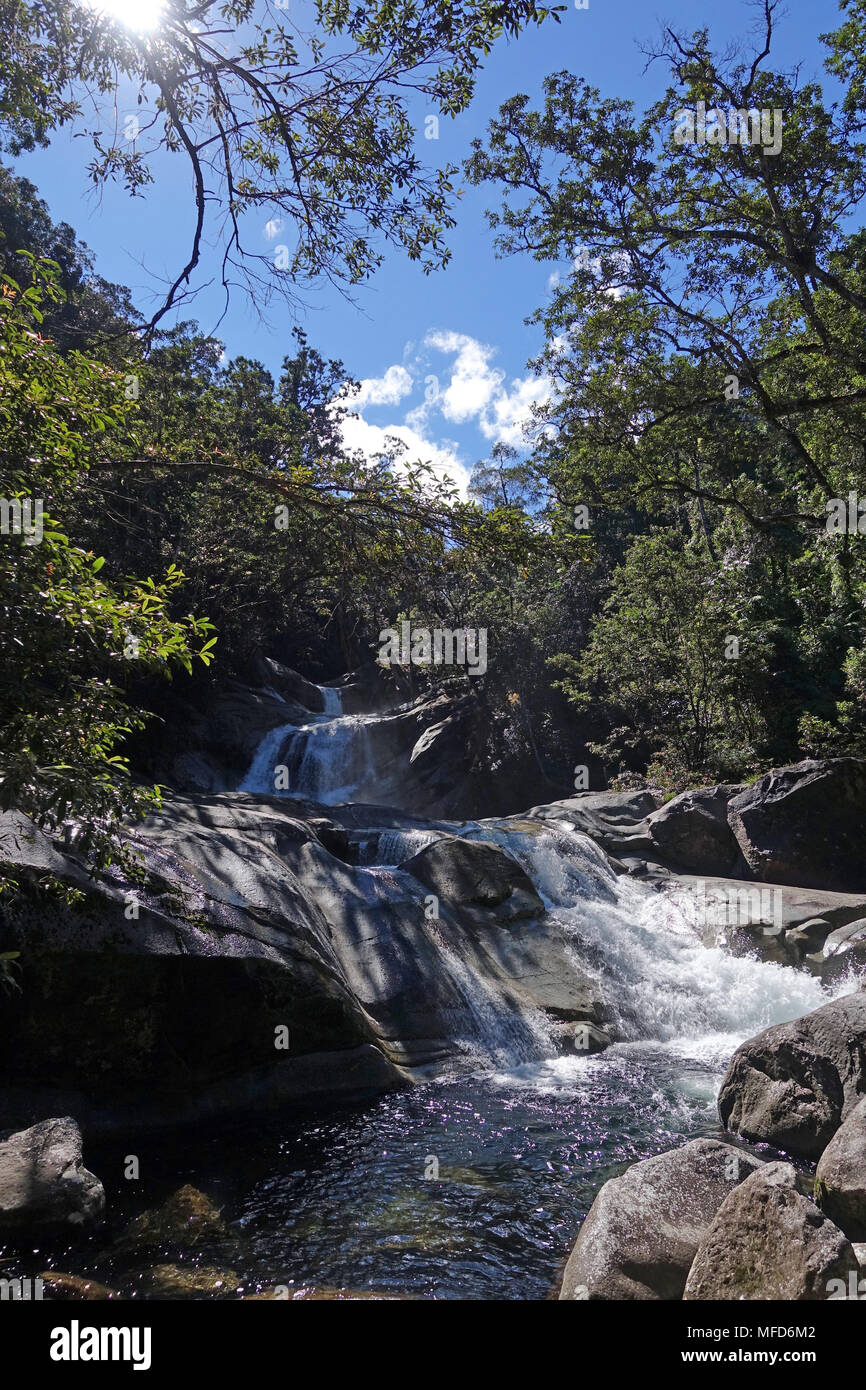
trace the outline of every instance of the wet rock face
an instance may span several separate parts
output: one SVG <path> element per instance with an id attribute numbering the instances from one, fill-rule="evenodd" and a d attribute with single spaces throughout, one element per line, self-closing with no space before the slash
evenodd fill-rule
<path id="1" fill-rule="evenodd" d="M 606 1043 L 606 1008 L 598 986 L 580 969 L 562 926 L 550 916 L 521 866 L 498 846 L 459 840 L 451 826 L 362 805 L 324 809 L 310 801 L 233 794 L 172 798 L 133 833 L 143 858 L 144 880 L 132 888 L 117 873 L 89 880 L 75 860 L 36 830 L 20 851 L 34 877 L 46 868 L 81 892 L 78 903 L 38 895 L 3 936 L 2 948 L 21 950 L 21 993 L 0 993 L 0 1023 L 14 1071 L 0 1063 L 0 1123 L 22 1125 L 61 1108 L 93 1128 L 186 1123 L 240 1110 L 258 1111 L 297 1097 L 355 1094 L 410 1085 L 414 1068 L 465 1066 L 483 1054 L 494 1017 L 503 1027 L 503 1043 L 536 1057 L 544 1018 L 588 1026 L 582 1033 L 562 1030 L 561 1048 L 595 1050 Z M 347 864 L 361 840 L 378 837 L 383 826 L 439 838 L 410 868 Z M 547 833 L 542 823 L 520 822 L 520 833 Z"/>
<path id="2" fill-rule="evenodd" d="M 840 758 L 824 760 L 807 760 L 790 767 L 775 769 L 730 801 L 727 812 L 730 825 L 754 878 L 764 881 L 850 892 L 866 891 L 866 858 L 861 850 L 866 839 L 866 759 Z"/>
<path id="3" fill-rule="evenodd" d="M 866 1240 L 866 1097 L 858 1103 L 838 1130 L 822 1154 L 816 1173 L 815 1194 L 821 1208 L 851 1240 L 861 1242 Z"/>
<path id="4" fill-rule="evenodd" d="M 561 1300 L 680 1300 L 696 1250 L 722 1203 L 735 1186 L 760 1167 L 760 1161 L 734 1146 L 701 1138 L 679 1148 L 632 1165 L 623 1175 L 603 1185 L 580 1231 L 567 1264 L 560 1294 Z"/>
<path id="5" fill-rule="evenodd" d="M 16 1230 L 26 1231 L 29 1236 L 44 1229 L 93 1227 L 103 1218 L 105 1207 L 105 1194 L 101 1182 L 83 1165 L 81 1133 L 75 1120 L 66 1117 L 45 1120 L 26 1130 L 11 1134 L 0 1146 L 0 1232 L 15 1234 Z"/>
<path id="6" fill-rule="evenodd" d="M 740 1300 L 824 1301 L 832 1294 L 835 1280 L 846 1282 L 850 1273 L 858 1271 L 857 1257 L 845 1235 L 798 1189 L 798 1175 L 790 1163 L 770 1163 L 757 1170 L 725 1198 L 699 1245 L 690 1269 L 683 1297 L 687 1300 Z"/>
<path id="7" fill-rule="evenodd" d="M 526 873 L 507 853 L 496 845 L 471 841 L 455 837 L 438 841 L 428 846 L 406 862 L 402 867 L 447 902 L 464 907 L 485 909 L 499 922 L 545 913 L 544 904 Z"/>
<path id="8" fill-rule="evenodd" d="M 771 1027 L 739 1047 L 732 1058 L 719 1095 L 719 1115 L 725 1127 L 749 1140 L 770 1143 L 776 1148 L 811 1159 L 819 1158 L 838 1128 L 866 1091 L 866 992 L 861 991 L 832 1002 L 796 1021 Z"/>
<path id="9" fill-rule="evenodd" d="M 121 1237 L 121 1244 L 138 1249 L 177 1249 L 192 1248 L 207 1242 L 224 1238 L 228 1232 L 219 1211 L 205 1194 L 187 1183 L 175 1192 L 159 1207 L 146 1211 L 132 1220 Z"/>

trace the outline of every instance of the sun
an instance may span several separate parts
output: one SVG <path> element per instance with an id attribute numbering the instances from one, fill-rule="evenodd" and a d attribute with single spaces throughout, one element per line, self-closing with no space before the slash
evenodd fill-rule
<path id="1" fill-rule="evenodd" d="M 89 5 L 102 15 L 116 21 L 134 32 L 143 33 L 151 31 L 158 27 L 166 9 L 165 0 L 88 0 Z"/>

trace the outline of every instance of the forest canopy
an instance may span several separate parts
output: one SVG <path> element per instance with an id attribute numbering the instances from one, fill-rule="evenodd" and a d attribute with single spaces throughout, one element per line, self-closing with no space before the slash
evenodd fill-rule
<path id="1" fill-rule="evenodd" d="M 131 153 L 98 131 L 91 174 L 145 193 L 157 152 L 185 153 L 193 172 L 192 247 L 155 316 L 141 316 L 125 288 L 105 281 L 71 227 L 54 223 L 35 186 L 9 169 L 0 170 L 0 412 L 4 533 L 0 539 L 0 803 L 75 834 L 97 860 L 112 857 L 123 820 L 159 795 L 137 779 L 136 751 L 158 715 L 167 679 L 189 691 L 243 673 L 261 650 L 324 680 L 372 659 L 379 631 L 403 619 L 488 628 L 489 669 L 472 689 L 485 714 L 481 767 L 519 769 L 548 798 L 570 792 L 575 764 L 590 766 L 594 782 L 654 783 L 672 791 L 712 781 L 740 781 L 808 754 L 866 753 L 863 516 L 866 380 L 866 234 L 863 230 L 866 2 L 851 0 L 825 48 L 837 98 L 772 67 L 775 5 L 766 4 L 764 33 L 751 56 L 718 56 L 709 33 L 663 33 L 651 58 L 669 85 L 647 112 L 597 92 L 569 71 L 548 77 L 541 107 L 516 94 L 476 142 L 465 176 L 489 190 L 499 253 L 568 267 L 537 317 L 547 344 L 535 367 L 552 388 L 524 450 L 499 445 L 475 469 L 467 501 L 397 446 L 374 459 L 346 450 L 339 422 L 352 405 L 351 368 L 322 356 L 300 331 L 277 376 L 168 312 L 192 293 L 205 220 L 218 207 L 227 218 L 222 276 L 265 300 L 323 274 L 350 284 L 371 273 L 389 240 L 433 269 L 446 260 L 454 170 L 426 171 L 417 161 L 405 106 L 393 90 L 408 77 L 447 113 L 467 106 L 479 62 L 496 38 L 553 13 L 529 4 L 346 6 L 321 0 L 305 60 L 283 19 L 259 29 L 250 4 L 170 8 L 169 26 L 148 47 L 74 4 L 43 0 L 0 6 L 4 43 L 0 131 L 11 155 L 45 143 L 123 78 L 158 88 L 158 118 Z M 782 144 L 677 143 L 677 112 L 705 108 L 781 111 Z M 279 281 L 244 253 L 243 214 L 256 205 L 280 210 L 293 232 L 291 266 Z M 222 25 L 244 34 L 232 62 L 211 51 Z M 830 525 L 833 515 L 854 496 L 854 525 Z"/>

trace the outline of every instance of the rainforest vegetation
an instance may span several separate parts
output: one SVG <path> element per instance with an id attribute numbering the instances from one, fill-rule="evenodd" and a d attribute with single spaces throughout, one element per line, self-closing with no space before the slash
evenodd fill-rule
<path id="1" fill-rule="evenodd" d="M 158 734 L 169 695 L 242 675 L 260 649 L 321 680 L 374 659 L 379 631 L 407 617 L 429 625 L 487 627 L 489 669 L 471 688 L 487 714 L 480 758 L 492 777 L 507 763 L 567 796 L 576 764 L 589 763 L 595 783 L 651 781 L 668 789 L 743 779 L 807 755 L 866 754 L 866 566 L 859 490 L 866 492 L 866 161 L 866 2 L 850 0 L 826 46 L 831 95 L 773 67 L 773 4 L 766 6 L 766 41 L 752 60 L 718 55 L 710 33 L 662 34 L 654 58 L 667 89 L 649 111 L 593 90 L 569 71 L 549 76 L 540 107 L 516 94 L 477 140 L 463 177 L 486 187 L 497 252 L 569 267 L 538 316 L 547 345 L 536 365 L 554 387 L 522 451 L 499 446 L 475 468 L 468 500 L 458 498 L 419 458 L 347 454 L 338 427 L 364 363 L 326 360 L 300 331 L 278 377 L 200 330 L 184 297 L 212 196 L 238 217 L 245 206 L 277 207 L 295 230 L 291 271 L 276 284 L 244 249 L 238 221 L 226 247 L 225 280 L 266 301 L 322 274 L 352 284 L 374 273 L 382 244 L 397 245 L 435 272 L 447 259 L 456 171 L 423 168 L 399 92 L 406 72 L 443 112 L 467 105 L 478 64 L 501 33 L 558 18 L 527 1 L 319 6 L 321 57 L 316 83 L 290 92 L 279 74 L 294 61 L 281 29 L 255 31 L 251 3 L 175 5 L 156 65 L 116 30 L 100 35 L 98 17 L 64 0 L 2 3 L 0 131 L 8 157 L 46 143 L 77 114 L 84 92 L 108 94 L 117 72 L 159 92 L 153 144 L 189 154 L 195 230 L 188 260 L 156 313 L 143 316 L 124 287 L 106 282 L 72 227 L 55 224 L 36 187 L 7 166 L 0 176 L 0 471 L 8 524 L 0 546 L 0 800 L 52 828 L 69 824 L 95 858 L 110 856 L 119 823 L 159 794 L 136 778 L 137 748 Z M 676 145 L 674 114 L 700 101 L 729 109 L 771 108 L 784 112 L 783 148 Z M 132 156 L 94 136 L 92 173 L 150 196 L 147 141 Z M 248 44 L 229 70 L 215 57 L 207 26 L 246 25 Z M 43 504 L 41 542 L 11 524 L 27 498 Z M 351 71 L 328 57 L 335 34 L 354 47 Z M 840 498 L 855 525 L 827 525 Z"/>

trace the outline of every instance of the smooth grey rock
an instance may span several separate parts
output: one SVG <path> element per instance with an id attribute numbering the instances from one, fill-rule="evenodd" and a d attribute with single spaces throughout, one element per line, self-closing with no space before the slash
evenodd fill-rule
<path id="1" fill-rule="evenodd" d="M 769 884 L 727 877 L 678 874 L 662 887 L 695 928 L 705 945 L 720 945 L 737 956 L 753 956 L 778 963 L 802 965 L 823 978 L 828 974 L 828 961 L 819 953 L 831 932 L 863 917 L 866 901 L 861 894 L 832 893 L 785 884 Z"/>
<path id="2" fill-rule="evenodd" d="M 456 844 L 458 826 L 361 804 L 327 808 L 304 799 L 231 793 L 215 796 L 174 796 L 132 832 L 132 844 L 143 856 L 145 882 L 129 886 L 116 871 L 94 879 L 39 831 L 19 851 L 82 892 L 80 903 L 36 894 L 4 936 L 4 949 L 20 949 L 22 994 L 0 992 L 0 1030 L 6 1043 L 0 1062 L 0 1122 L 20 1127 L 43 1114 L 69 1109 L 96 1129 L 195 1122 L 244 1109 L 265 1110 L 294 1099 L 404 1087 L 418 1077 L 465 1068 L 490 1045 L 488 1007 L 498 1009 L 512 1037 L 537 1050 L 538 1009 L 553 1022 L 594 1024 L 589 1041 L 599 1047 L 615 1032 L 602 987 L 577 964 L 573 938 L 545 907 L 516 861 L 494 845 L 460 841 L 461 850 L 432 853 L 421 862 L 441 867 L 431 880 L 447 886 L 436 916 L 428 910 L 436 891 L 404 867 L 364 867 L 356 863 L 362 843 L 406 829 Z M 611 895 L 615 876 L 595 846 L 573 846 L 597 879 L 597 896 Z M 556 826 L 521 820 L 495 823 L 505 833 L 556 835 Z M 563 1029 L 562 1048 L 573 1045 Z"/>
<path id="3" fill-rule="evenodd" d="M 831 1293 L 831 1280 L 847 1281 L 849 1273 L 858 1270 L 856 1255 L 844 1234 L 799 1190 L 796 1170 L 790 1164 L 778 1162 L 764 1165 L 726 1197 L 701 1240 L 689 1272 L 683 1297 L 687 1300 L 809 1301 L 826 1300 Z"/>
<path id="4" fill-rule="evenodd" d="M 815 1196 L 820 1206 L 851 1240 L 866 1241 L 866 1097 L 857 1104 L 837 1131 L 823 1152 L 816 1171 Z"/>
<path id="5" fill-rule="evenodd" d="M 798 1020 L 773 1026 L 741 1045 L 732 1058 L 719 1095 L 719 1114 L 725 1127 L 749 1140 L 769 1143 L 786 1152 L 817 1159 L 866 1089 L 866 994 L 862 991 L 833 1001 Z"/>
<path id="6" fill-rule="evenodd" d="M 648 817 L 649 837 L 663 856 L 678 867 L 697 874 L 726 875 L 732 873 L 740 857 L 739 847 L 728 823 L 727 808 L 730 799 L 742 790 L 741 786 L 729 784 L 697 789 L 681 793 Z"/>
<path id="7" fill-rule="evenodd" d="M 630 1166 L 623 1175 L 604 1184 L 582 1226 L 568 1261 L 559 1297 L 563 1300 L 661 1300 L 681 1298 L 698 1244 L 730 1190 L 760 1166 L 760 1161 L 739 1148 L 711 1139 L 700 1139 Z"/>
<path id="8" fill-rule="evenodd" d="M 608 791 L 579 793 L 569 798 L 534 807 L 525 814 L 531 820 L 562 821 L 589 836 L 608 853 L 618 858 L 645 858 L 647 853 L 656 854 L 656 848 L 649 834 L 648 817 L 664 803 L 661 791 L 646 789 L 638 791 Z"/>
<path id="9" fill-rule="evenodd" d="M 75 1120 L 70 1117 L 46 1119 L 28 1129 L 14 1133 L 0 1144 L 0 1231 L 26 1230 L 28 1235 L 43 1228 L 92 1226 L 102 1219 L 105 1207 L 105 1193 L 100 1180 L 83 1165 L 81 1133 Z"/>
<path id="10" fill-rule="evenodd" d="M 866 759 L 846 758 L 807 760 L 792 766 L 774 769 L 728 803 L 728 821 L 754 877 L 763 881 L 850 892 L 866 892 L 866 860 L 862 851 L 866 836 Z"/>
<path id="11" fill-rule="evenodd" d="M 426 847 L 402 865 L 403 869 L 428 887 L 444 902 L 467 907 L 484 909 L 500 921 L 532 916 L 545 911 L 543 902 L 524 870 L 504 850 L 493 844 L 456 838 L 440 840 Z"/>

